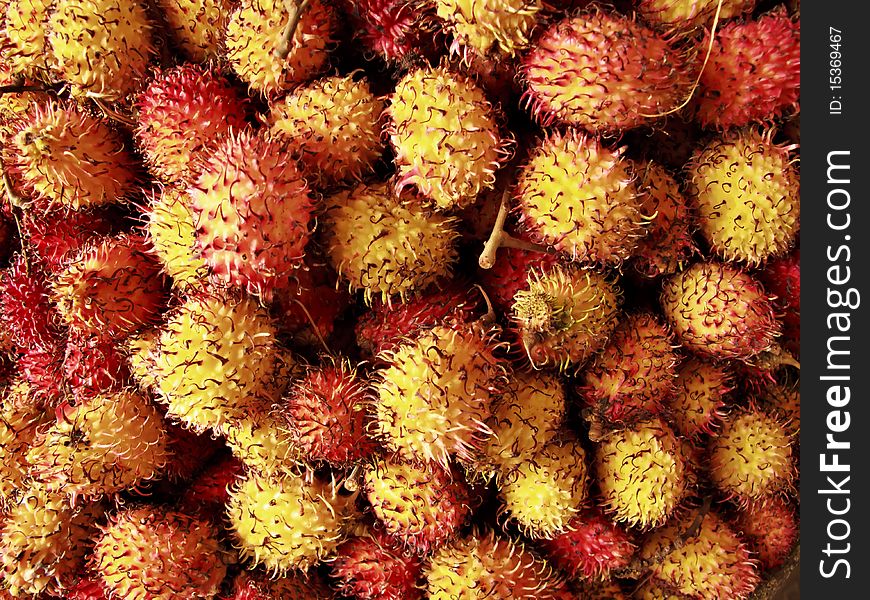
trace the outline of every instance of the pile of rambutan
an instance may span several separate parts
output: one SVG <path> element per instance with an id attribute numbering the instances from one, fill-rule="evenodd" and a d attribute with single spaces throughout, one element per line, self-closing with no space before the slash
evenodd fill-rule
<path id="1" fill-rule="evenodd" d="M 121 600 L 423 600 L 621 598 L 749 599 L 767 578 L 792 563 L 798 536 L 800 147 L 783 125 L 799 113 L 800 39 L 796 3 L 714 0 L 562 1 L 542 0 L 0 0 L 0 598 Z"/>

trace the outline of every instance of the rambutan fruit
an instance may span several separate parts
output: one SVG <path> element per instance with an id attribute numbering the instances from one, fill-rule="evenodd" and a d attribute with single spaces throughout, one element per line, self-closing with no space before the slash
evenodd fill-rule
<path id="1" fill-rule="evenodd" d="M 763 571 L 772 571 L 782 566 L 798 541 L 799 535 L 798 517 L 794 508 L 783 499 L 776 497 L 772 497 L 759 501 L 754 501 L 739 511 L 734 522 L 737 532 L 741 534 L 758 560 Z"/>
<path id="2" fill-rule="evenodd" d="M 108 593 L 101 579 L 94 575 L 89 574 L 86 576 L 82 577 L 70 588 L 66 590 L 66 596 L 67 600 L 108 600 Z"/>
<path id="3" fill-rule="evenodd" d="M 446 210 L 463 207 L 473 203 L 481 191 L 492 188 L 495 183 L 495 172 L 508 156 L 511 143 L 500 131 L 495 108 L 473 79 L 450 69 L 446 64 L 436 67 L 421 67 L 406 73 L 396 85 L 386 110 L 389 119 L 387 130 L 395 155 L 394 163 L 398 171 L 397 189 L 414 186 L 425 199 L 437 209 Z"/>
<path id="4" fill-rule="evenodd" d="M 387 533 L 409 549 L 421 555 L 429 553 L 457 535 L 460 528 L 470 516 L 470 490 L 460 471 L 452 467 L 445 468 L 433 463 L 407 463 L 394 458 L 377 460 L 365 470 L 363 489 L 376 517 L 383 525 Z"/>
<path id="5" fill-rule="evenodd" d="M 682 539 L 690 524 L 685 519 L 673 521 L 652 533 L 641 549 L 640 558 L 648 559 L 665 552 L 664 558 L 654 563 L 651 568 L 651 580 L 662 586 L 672 586 L 680 594 L 701 600 L 711 600 L 725 598 L 736 600 L 746 600 L 759 583 L 757 566 L 747 546 L 724 520 L 711 512 L 704 516 L 697 534 L 686 539 Z M 676 540 L 684 540 L 681 544 L 674 544 Z"/>
<path id="6" fill-rule="evenodd" d="M 521 73 L 527 87 L 523 101 L 544 127 L 556 123 L 578 125 L 594 133 L 612 133 L 636 127 L 666 113 L 678 105 L 686 95 L 692 81 L 690 64 L 672 42 L 631 17 L 595 8 L 553 23 L 536 40 L 532 49 L 523 59 Z M 610 58 L 605 61 L 599 60 L 602 55 Z"/>
<path id="7" fill-rule="evenodd" d="M 577 586 L 581 597 L 585 600 L 629 600 L 629 598 L 636 598 L 636 596 L 630 596 L 625 592 L 620 584 L 614 580 L 599 581 L 589 580 L 581 583 Z"/>
<path id="8" fill-rule="evenodd" d="M 283 401 L 280 412 L 286 419 L 284 427 L 289 430 L 291 437 L 308 461 L 324 461 L 336 467 L 361 460 L 374 451 L 376 444 L 366 436 L 366 407 L 371 404 L 370 392 L 367 383 L 347 359 L 339 359 L 309 369 L 305 376 L 294 381 Z"/>
<path id="9" fill-rule="evenodd" d="M 288 573 L 280 577 L 271 577 L 262 572 L 243 571 L 237 575 L 233 582 L 231 595 L 221 596 L 222 600 L 334 600 L 334 594 L 323 578 L 314 570 L 306 572 L 302 571 Z"/>
<path id="10" fill-rule="evenodd" d="M 170 277 L 173 287 L 180 289 L 187 289 L 204 281 L 208 274 L 208 270 L 205 260 L 200 256 L 197 244 L 196 228 L 190 198 L 182 187 L 166 186 L 160 189 L 159 193 L 152 193 L 146 214 L 149 240 L 165 274 Z"/>
<path id="11" fill-rule="evenodd" d="M 377 299 L 373 300 L 371 308 L 359 317 L 355 329 L 357 343 L 364 352 L 371 356 L 378 356 L 393 350 L 406 339 L 413 336 L 418 332 L 449 321 L 470 322 L 477 316 L 477 310 L 481 304 L 479 295 L 462 282 L 451 282 L 441 288 L 431 287 L 404 302 L 388 304 Z"/>
<path id="12" fill-rule="evenodd" d="M 601 581 L 610 579 L 613 573 L 628 567 L 637 549 L 632 536 L 597 509 L 585 509 L 572 518 L 565 530 L 549 539 L 540 540 L 539 544 L 545 556 L 552 564 L 566 573 L 573 579 Z"/>
<path id="13" fill-rule="evenodd" d="M 30 387 L 27 382 L 19 379 L 5 384 L 0 383 L 0 508 L 12 500 L 16 492 L 25 487 L 24 483 L 30 466 L 26 459 L 28 449 L 33 443 L 38 431 L 50 422 L 52 415 L 31 398 Z"/>
<path id="14" fill-rule="evenodd" d="M 276 574 L 283 574 L 292 569 L 305 569 L 334 554 L 337 547 L 344 537 L 346 525 L 353 515 L 353 496 L 341 495 L 335 483 L 325 483 L 316 478 L 309 470 L 301 475 L 290 472 L 278 475 L 266 475 L 250 472 L 233 487 L 227 507 L 232 532 L 242 557 Z"/>
<path id="15" fill-rule="evenodd" d="M 681 362 L 677 368 L 677 375 L 675 393 L 666 399 L 666 404 L 669 420 L 679 434 L 693 438 L 713 431 L 724 417 L 725 397 L 732 389 L 733 375 L 725 364 L 698 357 L 690 356 Z"/>
<path id="16" fill-rule="evenodd" d="M 430 600 L 480 600 L 485 599 L 502 600 L 554 600 L 564 598 L 563 583 L 547 563 L 521 544 L 505 537 L 498 537 L 492 532 L 484 534 L 474 534 L 459 539 L 436 550 L 424 567 L 426 582 L 425 589 Z"/>
<path id="17" fill-rule="evenodd" d="M 57 75 L 69 84 L 73 97 L 90 97 L 110 101 L 120 100 L 135 90 L 144 79 L 154 48 L 152 41 L 152 26 L 145 6 L 137 0 L 57 0 L 50 18 L 48 38 Z"/>
<path id="18" fill-rule="evenodd" d="M 590 419 L 596 423 L 614 424 L 627 423 L 661 414 L 664 401 L 674 393 L 678 358 L 670 332 L 654 313 L 642 311 L 629 314 L 622 319 L 605 346 L 579 375 L 577 389 L 591 412 Z"/>
<path id="19" fill-rule="evenodd" d="M 181 182 L 187 178 L 198 154 L 230 132 L 246 128 L 247 99 L 229 80 L 208 67 L 186 63 L 157 72 L 136 100 L 137 119 L 134 134 L 152 173 L 159 179 L 169 183 Z"/>
<path id="20" fill-rule="evenodd" d="M 208 434 L 200 434 L 170 422 L 165 422 L 166 443 L 169 456 L 165 466 L 162 471 L 163 479 L 174 485 L 179 485 L 189 481 L 202 470 L 217 453 L 225 450 L 225 446 L 222 441 Z M 159 411 L 163 406 L 157 406 Z"/>
<path id="21" fill-rule="evenodd" d="M 63 368 L 65 345 L 63 339 L 59 339 L 41 348 L 37 347 L 26 348 L 18 357 L 16 364 L 17 375 L 28 382 L 34 401 L 46 406 L 55 406 L 61 403 L 65 396 Z"/>
<path id="22" fill-rule="evenodd" d="M 481 467 L 497 476 L 502 476 L 523 464 L 534 460 L 534 456 L 550 442 L 563 427 L 567 411 L 564 385 L 556 374 L 541 371 L 529 372 L 517 371 L 510 376 L 508 385 L 504 392 L 492 399 L 492 418 L 487 422 L 494 434 L 484 442 Z"/>
<path id="23" fill-rule="evenodd" d="M 152 391 L 156 383 L 156 376 L 154 367 L 159 347 L 160 329 L 153 327 L 131 335 L 124 340 L 122 347 L 126 357 L 129 371 L 133 380 L 142 391 Z"/>
<path id="24" fill-rule="evenodd" d="M 502 392 L 506 382 L 504 369 L 495 355 L 496 346 L 492 331 L 487 332 L 474 325 L 456 324 L 448 326 L 442 325 L 421 332 L 384 357 L 386 365 L 375 374 L 374 392 L 377 396 L 373 412 L 373 434 L 387 448 L 407 460 L 431 461 L 446 466 L 451 455 L 466 464 L 474 461 L 486 440 L 492 433 L 485 423 L 491 413 L 491 399 Z"/>
<path id="25" fill-rule="evenodd" d="M 690 200 L 698 213 L 700 232 L 710 245 L 712 252 L 727 261 L 755 266 L 770 258 L 782 255 L 794 246 L 800 223 L 800 190 L 799 173 L 794 163 L 793 146 L 776 145 L 771 139 L 773 130 L 750 129 L 728 131 L 697 151 L 687 167 Z"/>
<path id="26" fill-rule="evenodd" d="M 570 437 L 552 440 L 512 470 L 504 474 L 499 482 L 500 493 L 504 504 L 504 510 L 512 522 L 519 526 L 527 537 L 548 539 L 565 531 L 568 524 L 588 499 L 589 475 L 586 463 L 586 453 L 579 441 Z"/>
<path id="27" fill-rule="evenodd" d="M 663 167 L 657 162 L 647 161 L 638 164 L 636 186 L 640 193 L 640 210 L 642 214 L 652 216 L 646 228 L 646 235 L 640 239 L 630 261 L 634 271 L 646 278 L 652 278 L 677 272 L 699 251 L 692 237 L 696 226 L 694 216 L 676 179 Z"/>
<path id="28" fill-rule="evenodd" d="M 665 29 L 674 29 L 685 30 L 712 25 L 717 12 L 718 0 L 640 0 L 637 4 L 637 10 L 644 20 L 653 25 Z M 757 0 L 723 0 L 719 9 L 719 20 L 722 21 L 750 13 L 754 10 Z"/>
<path id="29" fill-rule="evenodd" d="M 272 400 L 270 387 L 278 369 L 276 330 L 267 313 L 252 300 L 217 290 L 194 293 L 171 314 L 160 332 L 158 347 L 153 355 L 154 377 L 160 400 L 168 406 L 168 416 L 201 433 L 209 428 L 218 429 L 232 419 L 243 419 L 265 400 Z"/>
<path id="30" fill-rule="evenodd" d="M 491 269 L 479 269 L 480 281 L 493 305 L 501 312 L 509 314 L 514 298 L 519 291 L 528 289 L 529 283 L 529 276 L 532 271 L 545 273 L 559 262 L 558 255 L 554 253 L 547 253 L 515 248 L 506 247 L 498 249 L 498 257 Z"/>
<path id="31" fill-rule="evenodd" d="M 83 569 L 90 539 L 97 533 L 98 522 L 104 510 L 99 504 L 89 504 L 71 507 L 67 499 L 49 492 L 41 486 L 30 486 L 20 492 L 6 513 L 0 531 L 0 571 L 5 587 L 14 597 L 35 596 L 43 592 L 63 596 L 63 590 L 73 583 Z"/>
<path id="32" fill-rule="evenodd" d="M 25 115 L 20 118 L 5 150 L 12 182 L 21 186 L 22 194 L 34 202 L 33 206 L 43 211 L 61 208 L 80 210 L 122 202 L 132 194 L 137 178 L 137 169 L 134 157 L 126 147 L 122 135 L 104 120 L 95 116 L 73 102 L 52 100 L 47 102 L 34 104 Z M 59 4 L 70 3 L 74 0 L 65 0 Z"/>
<path id="33" fill-rule="evenodd" d="M 26 456 L 32 467 L 32 475 L 50 491 L 67 495 L 74 499 L 78 497 L 94 498 L 119 492 L 136 486 L 159 475 L 170 455 L 166 442 L 166 428 L 160 413 L 145 397 L 135 392 L 123 392 L 98 394 L 77 406 L 63 409 L 63 416 L 38 437 Z"/>
<path id="34" fill-rule="evenodd" d="M 446 28 L 453 36 L 452 51 L 463 53 L 462 47 L 468 47 L 478 54 L 484 56 L 494 54 L 505 57 L 512 57 L 528 48 L 532 32 L 543 8 L 543 0 L 434 0 L 437 16 L 445 22 Z"/>
<path id="35" fill-rule="evenodd" d="M 228 136 L 214 146 L 204 155 L 196 176 L 188 191 L 195 222 L 198 247 L 213 279 L 247 291 L 267 301 L 271 299 L 273 290 L 286 284 L 288 277 L 301 263 L 309 236 L 313 206 L 308 187 L 294 161 L 286 161 L 284 145 L 278 141 L 248 129 Z"/>
<path id="36" fill-rule="evenodd" d="M 219 57 L 228 20 L 235 3 L 231 0 L 157 0 L 161 13 L 173 35 L 173 39 L 185 55 L 193 62 L 202 63 Z"/>
<path id="37" fill-rule="evenodd" d="M 62 335 L 62 328 L 59 316 L 51 300 L 51 289 L 43 264 L 37 263 L 31 264 L 26 255 L 19 253 L 12 257 L 11 263 L 6 269 L 0 270 L 0 323 L 9 336 L 11 342 L 23 349 L 32 349 L 49 348 L 57 344 Z"/>
<path id="38" fill-rule="evenodd" d="M 759 406 L 764 410 L 777 418 L 791 435 L 798 436 L 800 429 L 800 381 L 785 380 L 770 382 L 761 389 L 758 394 Z"/>
<path id="39" fill-rule="evenodd" d="M 340 4 L 345 4 L 347 14 L 350 18 L 355 38 L 368 54 L 374 54 L 390 64 L 412 64 L 421 58 L 434 60 L 440 43 L 442 30 L 437 25 L 434 16 L 434 8 L 430 2 L 420 3 L 404 0 L 339 0 Z"/>
<path id="40" fill-rule="evenodd" d="M 661 309 L 679 343 L 687 349 L 705 357 L 747 359 L 771 348 L 780 331 L 771 299 L 753 276 L 733 265 L 712 261 L 700 261 L 664 280 L 660 297 Z"/>
<path id="41" fill-rule="evenodd" d="M 734 127 L 742 127 L 755 122 L 770 121 L 787 113 L 798 111 L 800 95 L 800 20 L 789 16 L 783 5 L 778 8 L 753 20 L 729 22 L 716 31 L 709 58 L 699 81 L 698 92 L 694 98 L 696 119 L 705 127 L 714 127 L 722 130 Z M 710 44 L 709 33 L 701 46 L 706 49 Z M 773 45 L 762 42 L 762 40 L 778 40 Z"/>
<path id="42" fill-rule="evenodd" d="M 77 402 L 104 393 L 121 391 L 126 386 L 130 377 L 125 356 L 113 342 L 96 336 L 73 334 L 67 337 L 66 348 L 63 366 L 65 381 Z"/>
<path id="43" fill-rule="evenodd" d="M 66 263 L 53 282 L 52 297 L 64 322 L 73 330 L 106 338 L 121 338 L 155 321 L 163 310 L 165 299 L 164 283 L 158 262 L 151 256 L 146 240 L 140 236 L 126 235 L 97 239 L 87 245 L 73 258 Z"/>
<path id="44" fill-rule="evenodd" d="M 635 590 L 632 598 L 636 600 L 692 600 L 698 597 L 695 595 L 687 595 L 675 590 L 673 586 L 666 583 L 660 580 L 649 578 L 638 587 Z"/>
<path id="45" fill-rule="evenodd" d="M 623 149 L 611 149 L 576 129 L 565 132 L 552 131 L 532 152 L 529 159 L 521 171 L 514 195 L 520 224 L 532 241 L 550 246 L 572 260 L 618 266 L 632 254 L 638 242 L 645 234 L 646 219 L 641 212 L 641 200 L 634 182 L 634 165 L 622 155 Z"/>
<path id="46" fill-rule="evenodd" d="M 405 299 L 430 285 L 450 276 L 458 255 L 455 247 L 458 236 L 455 218 L 426 212 L 417 208 L 404 206 L 386 183 L 360 184 L 352 189 L 339 192 L 327 200 L 327 211 L 324 218 L 324 240 L 331 265 L 350 285 L 350 290 L 361 290 L 368 305 L 378 296 L 390 306 L 394 297 Z"/>
<path id="47" fill-rule="evenodd" d="M 326 77 L 296 89 L 279 101 L 273 103 L 265 120 L 272 134 L 285 140 L 293 153 L 299 156 L 303 171 L 310 183 L 322 187 L 358 180 L 363 176 L 371 173 L 384 152 L 381 117 L 385 102 L 372 92 L 367 79 L 351 76 Z"/>
<path id="48" fill-rule="evenodd" d="M 286 426 L 287 417 L 282 414 L 283 407 L 272 411 L 267 404 L 249 408 L 244 417 L 230 419 L 219 428 L 219 432 L 234 455 L 250 470 L 265 474 L 283 473 L 302 462 L 305 458 L 292 433 Z"/>
<path id="49" fill-rule="evenodd" d="M 686 464 L 679 441 L 671 428 L 660 419 L 646 420 L 629 428 L 607 432 L 597 445 L 595 451 L 597 478 L 602 498 L 602 507 L 616 521 L 642 529 L 650 529 L 661 525 L 670 517 L 683 497 L 686 489 Z"/>
<path id="50" fill-rule="evenodd" d="M 126 508 L 112 515 L 96 541 L 91 561 L 93 571 L 99 574 L 104 585 L 110 592 L 110 596 L 134 600 L 174 600 L 180 597 L 205 600 L 215 598 L 227 571 L 225 552 L 220 545 L 217 528 L 207 521 L 175 511 L 149 506 Z"/>
<path id="51" fill-rule="evenodd" d="M 387 535 L 373 531 L 370 535 L 356 536 L 348 539 L 337 548 L 335 557 L 331 564 L 331 574 L 336 583 L 336 587 L 343 596 L 353 597 L 362 600 L 422 600 L 423 594 L 418 584 L 422 573 L 422 562 L 419 557 L 392 542 Z"/>
<path id="52" fill-rule="evenodd" d="M 241 0 L 231 15 L 227 25 L 225 41 L 226 59 L 240 79 L 249 85 L 251 89 L 268 97 L 273 97 L 311 79 L 326 68 L 329 58 L 329 53 L 335 41 L 338 25 L 333 7 L 320 0 L 312 0 L 298 18 L 298 24 L 290 40 L 286 40 L 286 48 L 282 39 L 291 16 L 288 3 L 283 0 Z M 300 9 L 299 2 L 294 2 L 296 10 Z"/>
<path id="53" fill-rule="evenodd" d="M 37 256 L 49 271 L 55 272 L 87 245 L 98 238 L 109 235 L 113 228 L 109 214 L 98 210 L 72 211 L 62 209 L 47 213 L 25 212 L 20 220 L 22 238 L 26 240 L 27 250 Z"/>
<path id="54" fill-rule="evenodd" d="M 800 248 L 796 249 L 784 256 L 769 260 L 758 274 L 766 290 L 775 296 L 774 303 L 781 313 L 780 319 L 783 325 L 782 344 L 791 352 L 799 356 L 800 352 Z"/>
<path id="55" fill-rule="evenodd" d="M 621 292 L 614 281 L 598 271 L 586 268 L 557 266 L 545 273 L 531 272 L 528 277 L 528 288 L 516 293 L 512 308 L 512 319 L 531 365 L 536 368 L 555 367 L 563 371 L 570 368 L 579 369 L 591 355 L 602 347 L 618 324 L 619 306 Z"/>
<path id="56" fill-rule="evenodd" d="M 229 498 L 229 490 L 234 482 L 244 474 L 245 468 L 244 463 L 234 456 L 222 453 L 217 459 L 200 471 L 186 488 L 179 496 L 177 505 L 179 510 L 184 513 L 208 519 L 219 524 L 225 517 L 225 508 Z"/>
<path id="57" fill-rule="evenodd" d="M 44 79 L 53 65 L 49 48 L 47 47 L 46 34 L 48 23 L 55 0 L 8 0 L 0 9 L 5 12 L 0 17 L 0 23 L 3 27 L 0 57 L 7 64 L 7 68 L 18 77 L 33 79 Z"/>
<path id="58" fill-rule="evenodd" d="M 290 280 L 287 288 L 279 290 L 275 295 L 271 307 L 271 311 L 280 331 L 301 346 L 315 346 L 322 348 L 323 344 L 335 331 L 336 322 L 352 304 L 351 295 L 343 286 L 339 287 L 337 283 L 338 276 L 331 267 L 318 260 L 307 259 L 304 266 L 296 270 Z"/>
<path id="59" fill-rule="evenodd" d="M 754 500 L 758 500 L 776 493 L 789 491 L 796 475 L 793 457 L 793 440 L 786 427 L 775 418 L 752 408 L 735 412 L 723 421 L 722 430 L 710 441 L 709 476 L 716 488 L 742 505 Z"/>

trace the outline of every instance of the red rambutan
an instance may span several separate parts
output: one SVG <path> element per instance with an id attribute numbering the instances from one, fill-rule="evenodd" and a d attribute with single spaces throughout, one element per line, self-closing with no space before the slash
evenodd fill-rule
<path id="1" fill-rule="evenodd" d="M 336 556 L 331 565 L 332 576 L 337 582 L 337 587 L 343 595 L 364 600 L 416 600 L 423 597 L 418 585 L 422 572 L 422 561 L 418 557 L 392 542 L 389 537 L 375 530 L 370 535 L 353 537 L 342 543 L 336 551 Z"/>

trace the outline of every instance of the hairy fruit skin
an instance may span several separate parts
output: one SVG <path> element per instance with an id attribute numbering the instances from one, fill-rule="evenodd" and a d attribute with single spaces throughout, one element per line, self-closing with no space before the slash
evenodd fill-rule
<path id="1" fill-rule="evenodd" d="M 365 472 L 363 488 L 376 516 L 390 536 L 415 553 L 423 555 L 444 544 L 455 536 L 470 514 L 470 489 L 457 468 L 446 469 L 431 463 L 412 464 L 393 459 L 375 461 Z"/>
<path id="2" fill-rule="evenodd" d="M 227 26 L 225 42 L 226 58 L 237 75 L 254 91 L 269 97 L 273 97 L 311 79 L 326 67 L 337 28 L 336 17 L 331 7 L 320 0 L 314 0 L 302 14 L 292 39 L 289 54 L 282 60 L 275 52 L 289 17 L 287 6 L 282 0 L 242 0 L 231 15 Z"/>
<path id="3" fill-rule="evenodd" d="M 788 15 L 783 6 L 754 20 L 727 23 L 717 31 L 708 64 L 701 76 L 698 92 L 694 99 L 696 119 L 704 126 L 722 130 L 734 127 L 742 127 L 755 122 L 767 122 L 798 110 L 800 95 L 800 31 L 799 20 Z M 774 46 L 760 42 L 769 39 L 778 40 Z M 702 44 L 705 49 L 709 44 L 709 32 Z"/>
<path id="4" fill-rule="evenodd" d="M 622 155 L 624 149 L 611 149 L 576 129 L 570 129 L 566 133 L 554 132 L 549 134 L 533 151 L 522 171 L 514 195 L 520 224 L 532 241 L 552 247 L 565 257 L 575 261 L 618 266 L 631 255 L 640 239 L 644 236 L 646 220 L 640 210 L 641 198 L 635 185 L 634 165 Z"/>
<path id="5" fill-rule="evenodd" d="M 757 556 L 762 570 L 771 571 L 782 566 L 798 541 L 800 532 L 797 513 L 793 507 L 783 499 L 774 496 L 760 501 L 754 501 L 739 511 L 734 522 L 735 530 L 742 535 L 748 545 Z"/>
<path id="6" fill-rule="evenodd" d="M 753 267 L 763 263 L 768 259 L 783 255 L 794 246 L 800 225 L 800 180 L 793 156 L 794 146 L 776 145 L 772 140 L 773 130 L 749 129 L 728 131 L 695 152 L 688 166 L 690 200 L 697 211 L 700 231 L 714 253 L 724 260 Z"/>
<path id="7" fill-rule="evenodd" d="M 638 0 L 638 11 L 647 22 L 663 29 L 676 28 L 680 30 L 689 30 L 694 28 L 712 25 L 717 9 L 718 0 Z M 752 12 L 758 0 L 723 0 L 719 16 L 720 22 L 735 17 Z"/>
<path id="8" fill-rule="evenodd" d="M 232 595 L 222 596 L 222 600 L 332 600 L 334 595 L 331 589 L 315 570 L 294 572 L 278 578 L 270 577 L 262 572 L 255 572 L 243 571 L 233 581 Z"/>
<path id="9" fill-rule="evenodd" d="M 57 345 L 62 335 L 61 321 L 56 309 L 51 301 L 51 288 L 45 269 L 40 265 L 30 265 L 25 256 L 19 253 L 13 256 L 8 267 L 0 271 L 0 324 L 12 343 L 21 348 L 40 349 L 48 349 Z"/>
<path id="10" fill-rule="evenodd" d="M 435 0 L 436 15 L 444 21 L 455 38 L 451 47 L 454 52 L 462 52 L 464 47 L 470 48 L 477 54 L 484 56 L 493 53 L 503 57 L 512 57 L 527 48 L 531 42 L 531 35 L 543 6 L 542 0 Z"/>
<path id="11" fill-rule="evenodd" d="M 724 417 L 725 397 L 732 389 L 733 375 L 724 364 L 706 359 L 695 357 L 688 357 L 678 365 L 675 392 L 666 402 L 670 420 L 676 431 L 682 435 L 695 438 L 712 433 Z"/>
<path id="12" fill-rule="evenodd" d="M 310 223 L 314 206 L 307 184 L 295 163 L 284 159 L 284 144 L 261 133 L 245 130 L 228 136 L 207 153 L 188 192 L 196 226 L 197 246 L 213 280 L 245 290 L 268 301 L 276 288 L 284 286 L 294 270 L 301 265 L 310 231 Z"/>
<path id="13" fill-rule="evenodd" d="M 398 170 L 397 190 L 413 185 L 436 209 L 445 210 L 466 206 L 473 202 L 481 191 L 492 188 L 495 182 L 495 172 L 507 155 L 508 141 L 501 135 L 494 108 L 473 79 L 451 70 L 446 66 L 424 67 L 410 71 L 398 83 L 385 111 L 389 118 L 387 133 L 396 155 L 394 162 Z"/>
<path id="14" fill-rule="evenodd" d="M 662 312 L 669 323 L 676 338 L 684 347 L 703 356 L 721 359 L 735 358 L 747 359 L 771 348 L 780 332 L 780 325 L 776 319 L 771 300 L 755 278 L 737 267 L 714 261 L 696 263 L 663 281 L 660 297 Z"/>
<path id="15" fill-rule="evenodd" d="M 370 535 L 352 537 L 340 545 L 336 552 L 336 557 L 331 566 L 332 577 L 337 581 L 336 586 L 341 594 L 365 600 L 420 600 L 423 595 L 417 584 L 422 572 L 422 560 L 417 556 L 399 547 L 387 536 L 373 531 Z"/>
<path id="16" fill-rule="evenodd" d="M 232 0 L 158 0 L 162 13 L 178 44 L 182 50 L 193 62 L 200 63 L 219 57 L 228 19 L 234 4 Z"/>
<path id="17" fill-rule="evenodd" d="M 115 596 L 137 600 L 172 600 L 179 597 L 204 600 L 214 599 L 227 569 L 217 537 L 217 529 L 206 521 L 175 511 L 159 511 L 151 507 L 128 509 L 113 515 L 94 546 L 93 569 L 100 574 L 104 586 Z"/>
<path id="18" fill-rule="evenodd" d="M 669 426 L 659 419 L 639 423 L 630 428 L 610 432 L 605 435 L 596 448 L 595 456 L 598 481 L 603 500 L 603 507 L 615 520 L 640 529 L 651 529 L 664 523 L 673 513 L 686 491 L 686 463 L 678 440 Z"/>
<path id="19" fill-rule="evenodd" d="M 28 451 L 35 441 L 38 432 L 49 426 L 52 417 L 51 413 L 47 411 L 33 398 L 29 384 L 20 378 L 4 384 L 0 382 L 0 508 L 5 507 L 25 485 L 31 466 L 27 460 Z"/>
<path id="20" fill-rule="evenodd" d="M 346 6 L 346 14 L 350 17 L 354 38 L 360 42 L 368 54 L 374 54 L 390 65 L 411 64 L 419 58 L 435 59 L 438 43 L 442 41 L 441 29 L 435 20 L 434 7 L 427 2 L 423 3 L 410 2 L 406 0 L 339 0 L 339 4 Z"/>
<path id="21" fill-rule="evenodd" d="M 593 10 L 552 23 L 538 38 L 532 50 L 523 59 L 521 72 L 527 88 L 524 94 L 524 102 L 543 127 L 557 123 L 580 126 L 593 133 L 611 133 L 636 127 L 673 108 L 683 100 L 691 82 L 689 65 L 667 39 L 631 18 L 599 10 Z M 602 55 L 610 57 L 607 61 L 599 60 Z"/>
<path id="22" fill-rule="evenodd" d="M 504 370 L 494 353 L 496 347 L 490 333 L 480 332 L 471 325 L 460 324 L 453 326 L 438 326 L 418 334 L 385 357 L 386 364 L 376 375 L 373 433 L 387 449 L 395 452 L 403 459 L 417 461 L 431 461 L 446 467 L 451 456 L 465 463 L 473 462 L 491 432 L 484 423 L 491 413 L 491 401 L 504 387 Z"/>
<path id="23" fill-rule="evenodd" d="M 146 213 L 148 238 L 163 271 L 171 280 L 173 287 L 177 289 L 190 289 L 204 281 L 208 275 L 208 266 L 200 254 L 197 245 L 196 226 L 189 196 L 184 188 L 172 186 L 165 186 L 158 192 L 152 194 Z"/>
<path id="24" fill-rule="evenodd" d="M 230 132 L 243 129 L 246 125 L 247 101 L 229 80 L 210 69 L 198 65 L 184 64 L 158 72 L 139 96 L 136 103 L 137 117 L 135 136 L 152 172 L 158 179 L 170 183 L 180 182 L 187 178 L 198 154 Z"/>

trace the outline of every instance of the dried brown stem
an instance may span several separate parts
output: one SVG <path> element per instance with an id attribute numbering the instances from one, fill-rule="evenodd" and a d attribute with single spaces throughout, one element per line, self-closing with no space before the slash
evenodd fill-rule
<path id="1" fill-rule="evenodd" d="M 310 0 L 302 0 L 299 2 L 296 0 L 285 0 L 285 4 L 289 14 L 288 22 L 282 34 L 281 40 L 275 50 L 276 55 L 282 60 L 285 60 L 289 54 L 292 47 L 292 41 L 304 10 L 308 7 Z"/>
<path id="2" fill-rule="evenodd" d="M 497 252 L 500 247 L 506 247 L 549 254 L 550 250 L 545 247 L 518 239 L 504 231 L 504 226 L 509 210 L 509 188 L 506 188 L 503 193 L 493 230 L 485 244 L 478 261 L 479 266 L 484 269 L 490 269 L 495 265 Z"/>
<path id="3" fill-rule="evenodd" d="M 14 83 L 0 86 L 0 95 L 9 94 L 31 92 L 57 92 L 61 89 L 63 84 L 59 83 L 49 84 L 39 84 L 35 85 L 16 82 Z"/>

